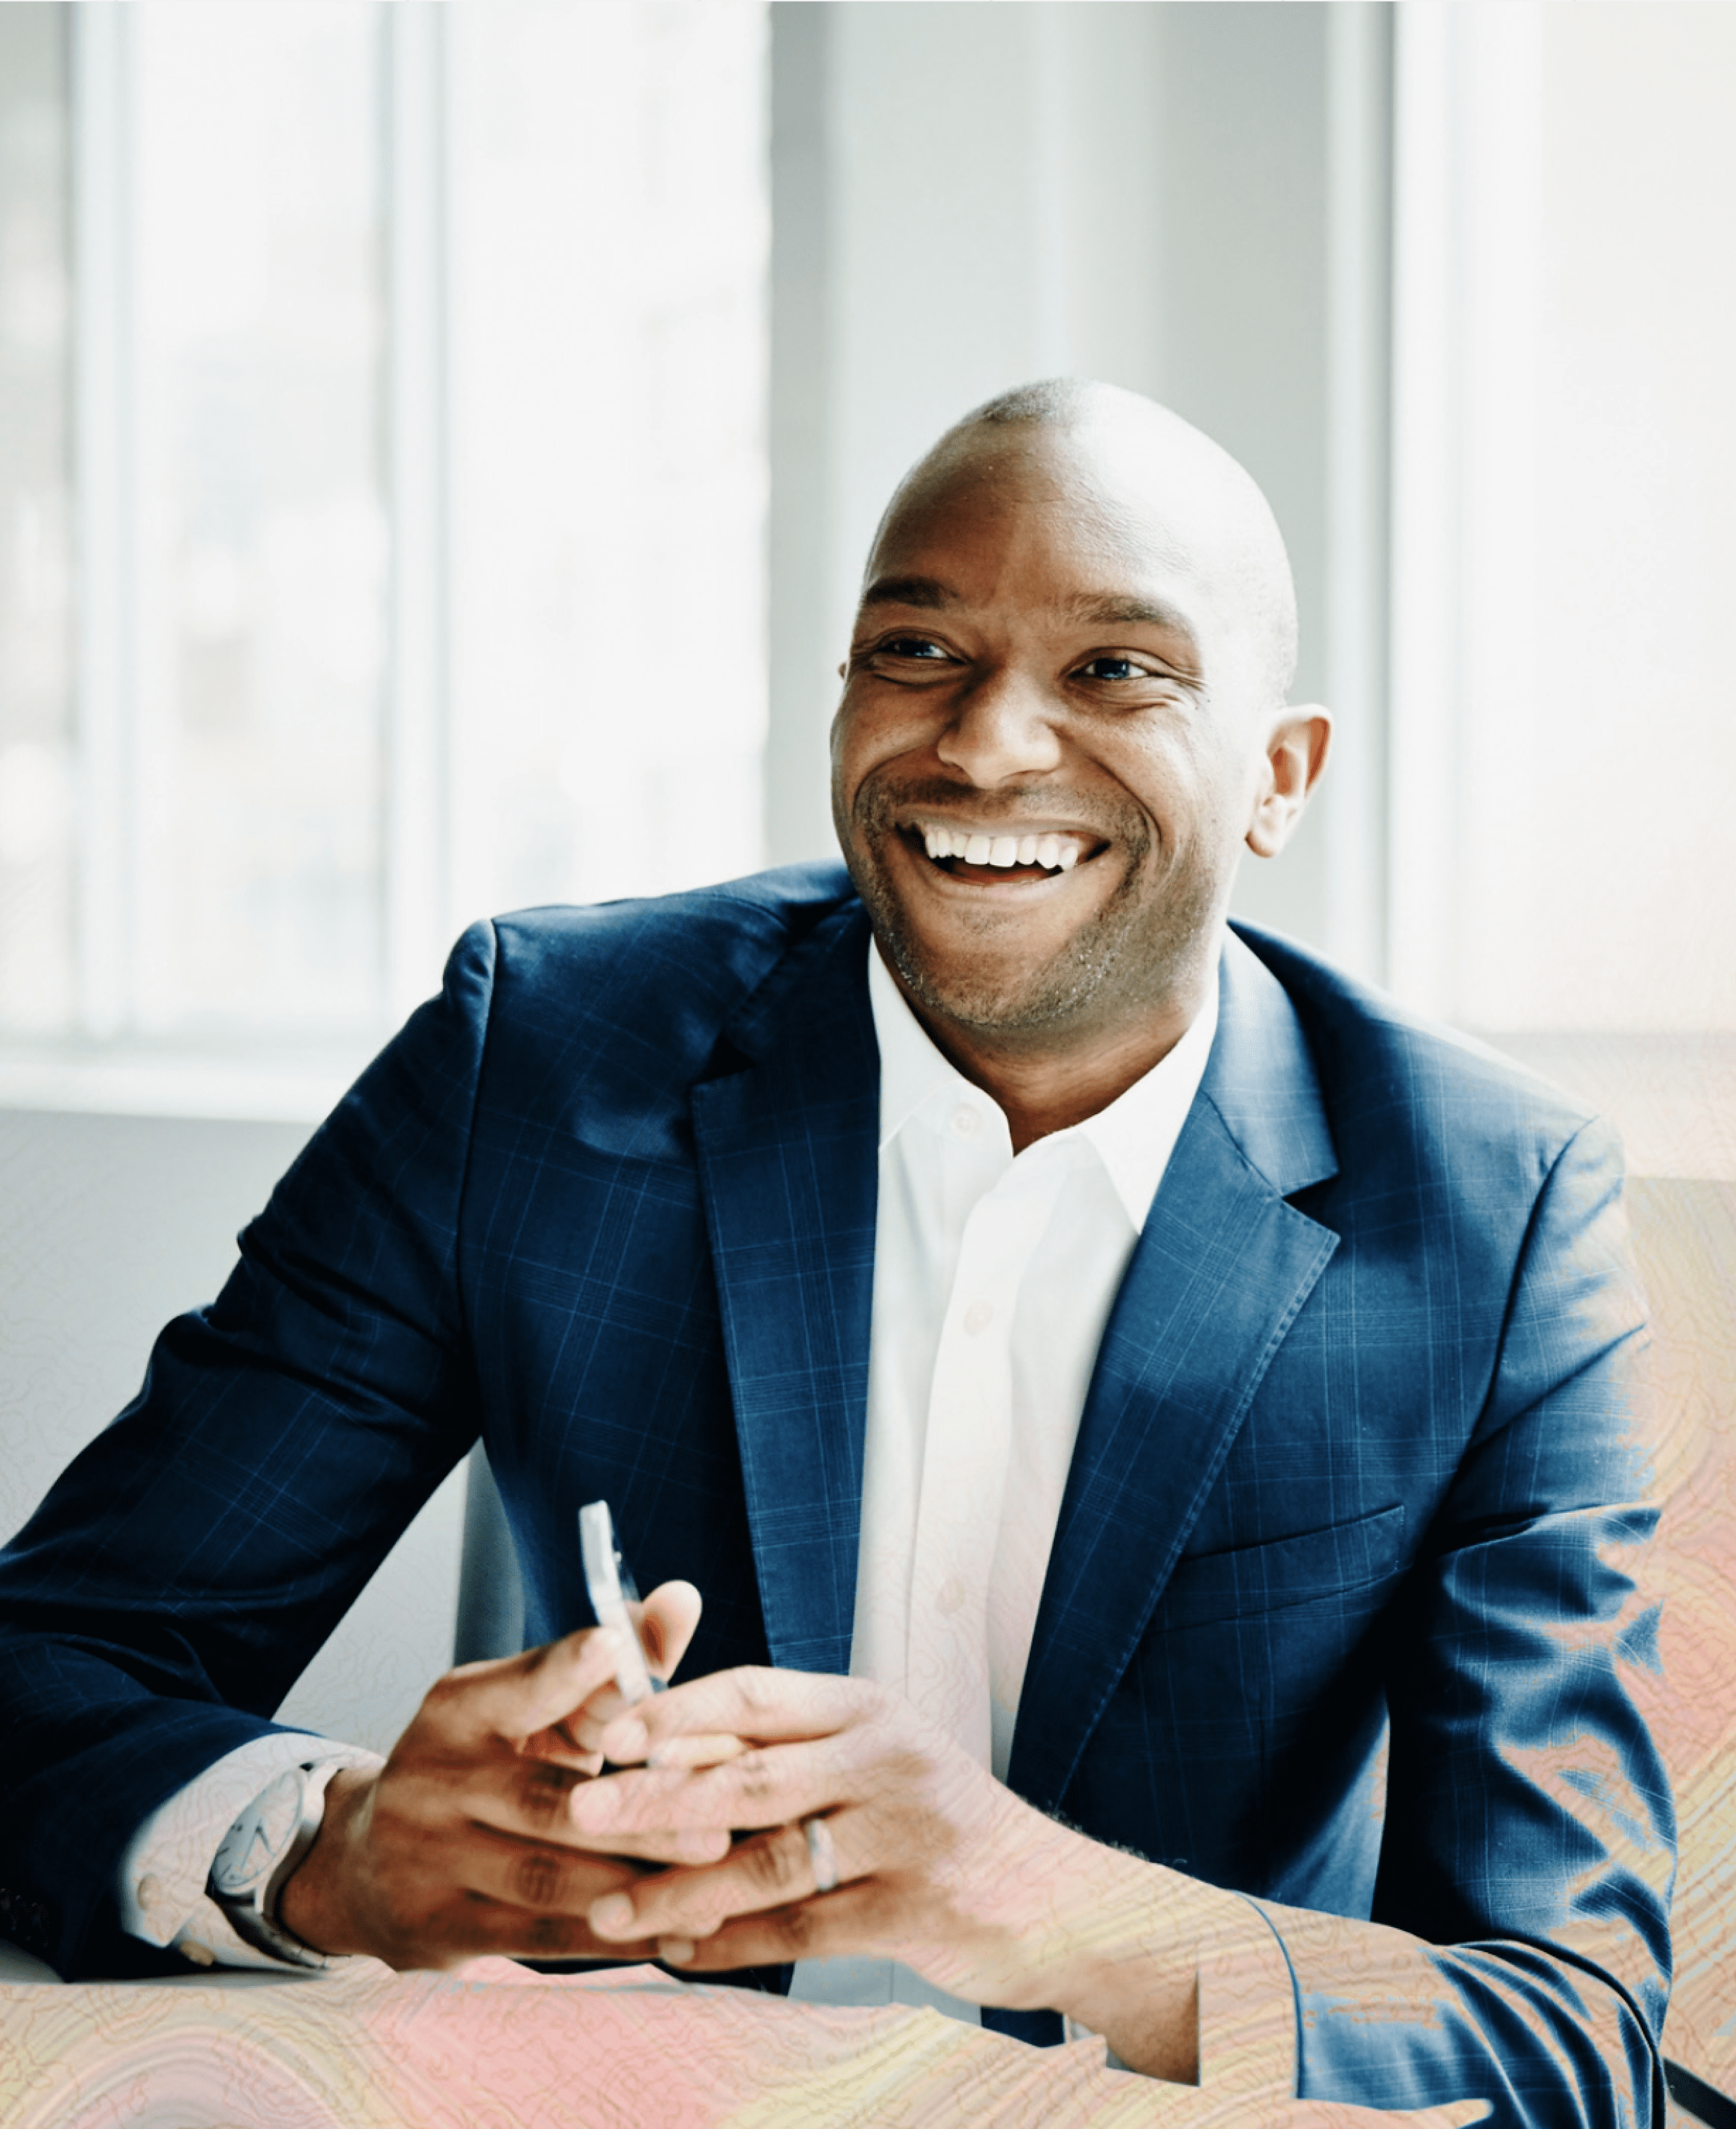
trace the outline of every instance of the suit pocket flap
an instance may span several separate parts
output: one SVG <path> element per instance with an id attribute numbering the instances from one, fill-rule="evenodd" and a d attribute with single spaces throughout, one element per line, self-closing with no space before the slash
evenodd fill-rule
<path id="1" fill-rule="evenodd" d="M 1386 1577 L 1399 1566 L 1405 1512 L 1403 1503 L 1312 1531 L 1180 1560 L 1163 1595 L 1154 1623 L 1168 1631 L 1245 1615 L 1252 1616 L 1346 1592 Z"/>

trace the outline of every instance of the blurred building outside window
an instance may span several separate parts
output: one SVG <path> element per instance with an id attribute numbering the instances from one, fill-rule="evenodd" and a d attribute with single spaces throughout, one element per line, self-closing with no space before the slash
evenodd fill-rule
<path id="1" fill-rule="evenodd" d="M 765 10 L 756 5 L 432 6 L 94 2 L 0 10 L 0 1099 L 39 1104 L 316 1116 L 410 1004 L 434 989 L 451 935 L 472 917 L 527 903 L 663 892 L 756 865 L 765 706 Z"/>
<path id="2" fill-rule="evenodd" d="M 69 369 L 71 310 L 66 170 L 68 141 L 65 50 L 58 17 L 50 10 L 17 7 L 0 11 L 0 995 L 9 1024 L 33 1032 L 64 1026 L 73 1012 L 74 977 L 74 840 L 76 762 L 74 741 Z"/>

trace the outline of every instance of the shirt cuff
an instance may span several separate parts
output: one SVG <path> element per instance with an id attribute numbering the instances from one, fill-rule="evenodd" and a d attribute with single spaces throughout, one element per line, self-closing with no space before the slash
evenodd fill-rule
<path id="1" fill-rule="evenodd" d="M 1209 1941 L 1199 1960 L 1199 2080 L 1200 2086 L 1253 2109 L 1295 2097 L 1298 2071 L 1298 2020 L 1296 1988 L 1290 1960 L 1275 1927 L 1256 1901 L 1236 1894 L 1234 1912 L 1227 1906 L 1221 1922 L 1215 1918 Z"/>
<path id="2" fill-rule="evenodd" d="M 191 1963 L 285 1970 L 285 1964 L 241 1939 L 205 1888 L 217 1848 L 236 1816 L 279 1774 L 296 1766 L 377 1767 L 384 1764 L 379 1754 L 306 1733 L 274 1732 L 234 1750 L 173 1795 L 139 1827 L 122 1860 L 118 1896 L 122 1926 L 127 1932 L 150 1944 L 179 1950 Z"/>

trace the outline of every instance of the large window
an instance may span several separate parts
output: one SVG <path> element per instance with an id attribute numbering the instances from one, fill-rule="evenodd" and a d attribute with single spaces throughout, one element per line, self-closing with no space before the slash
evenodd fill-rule
<path id="1" fill-rule="evenodd" d="M 759 772 L 764 719 L 765 10 L 753 6 L 364 6 L 350 0 L 141 0 L 141 5 L 0 9 L 0 1007 L 11 1098 L 315 1112 L 404 1007 L 433 988 L 451 932 L 476 914 L 539 901 L 653 892 L 751 869 L 761 857 Z"/>
<path id="2" fill-rule="evenodd" d="M 1736 779 L 1736 674 L 1728 652 L 1736 568 L 1736 137 L 1724 107 L 1736 68 L 1736 11 L 1687 4 L 1401 8 L 1399 40 L 1392 979 L 1419 1004 L 1489 1034 L 1617 1113 L 1637 1165 L 1662 1173 L 1736 1175 L 1736 945 L 1725 796 Z"/>

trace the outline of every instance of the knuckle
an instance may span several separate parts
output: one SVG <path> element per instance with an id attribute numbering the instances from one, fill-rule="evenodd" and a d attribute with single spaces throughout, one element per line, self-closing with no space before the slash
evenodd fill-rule
<path id="1" fill-rule="evenodd" d="M 533 1823 L 549 1824 L 565 1814 L 567 1797 L 579 1778 L 574 1770 L 545 1762 L 531 1760 L 524 1762 L 515 1783 L 518 1808 Z"/>
<path id="2" fill-rule="evenodd" d="M 555 1906 L 561 1891 L 565 1874 L 565 1862 L 548 1850 L 532 1849 L 517 1860 L 509 1875 L 514 1900 L 522 1906 L 537 1910 Z"/>
<path id="3" fill-rule="evenodd" d="M 545 1913 L 534 1916 L 521 1933 L 523 1950 L 537 1955 L 558 1956 L 582 1949 L 589 1936 L 575 1919 L 555 1914 Z"/>
<path id="4" fill-rule="evenodd" d="M 732 1674 L 732 1679 L 744 1707 L 749 1714 L 761 1714 L 770 1712 L 778 1705 L 779 1692 L 775 1673 L 763 1667 L 742 1667 Z"/>
<path id="5" fill-rule="evenodd" d="M 449 1671 L 436 1679 L 423 1695 L 421 1707 L 423 1713 L 435 1718 L 443 1717 L 449 1711 L 453 1702 L 463 1694 L 468 1682 L 462 1671 Z"/>
<path id="6" fill-rule="evenodd" d="M 765 1751 L 755 1750 L 745 1754 L 735 1763 L 734 1784 L 745 1800 L 750 1802 L 760 1802 L 771 1793 L 775 1780 L 775 1769 Z"/>
<path id="7" fill-rule="evenodd" d="M 799 1883 L 807 1854 L 805 1841 L 797 1830 L 788 1829 L 751 1845 L 742 1852 L 742 1860 L 748 1879 L 756 1891 L 784 1897 Z"/>
<path id="8" fill-rule="evenodd" d="M 801 1957 L 807 1951 L 816 1934 L 816 1918 L 805 1905 L 791 1906 L 776 1917 L 776 1927 L 783 1948 L 794 1956 Z"/>

